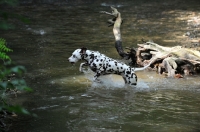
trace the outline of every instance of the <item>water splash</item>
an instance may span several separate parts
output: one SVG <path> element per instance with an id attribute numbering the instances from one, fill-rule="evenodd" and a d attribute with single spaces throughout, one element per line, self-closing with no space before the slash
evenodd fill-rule
<path id="1" fill-rule="evenodd" d="M 43 35 L 47 33 L 46 32 L 44 29 L 39 29 L 35 30 L 37 29 L 33 29 L 29 27 L 28 26 L 27 30 L 33 32 L 35 34 Z"/>

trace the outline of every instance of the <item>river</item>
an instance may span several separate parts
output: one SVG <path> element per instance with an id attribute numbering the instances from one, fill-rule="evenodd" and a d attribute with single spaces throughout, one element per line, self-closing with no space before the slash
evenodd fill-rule
<path id="1" fill-rule="evenodd" d="M 99 11 L 106 11 L 111 12 L 109 6 L 115 6 L 121 13 L 124 20 L 121 30 L 124 47 L 136 47 L 142 38 L 153 41 L 159 44 L 167 46 L 184 45 L 191 41 L 182 36 L 189 30 L 187 20 L 200 14 L 200 10 L 199 5 L 194 2 L 184 2 L 176 0 L 170 2 L 146 1 L 139 2 L 127 1 L 122 2 L 113 0 L 109 2 L 102 2 L 63 4 L 26 4 L 10 9 L 13 11 L 30 19 L 31 23 L 25 24 L 17 20 L 13 20 L 16 25 L 15 29 L 11 30 L 3 31 L 0 35 L 7 40 L 8 46 L 14 50 L 10 55 L 13 61 L 17 64 L 26 66 L 27 72 L 24 77 L 28 84 L 34 91 L 31 93 L 24 93 L 18 94 L 18 97 L 13 97 L 11 103 L 23 105 L 29 111 L 37 115 L 37 117 L 23 116 L 16 117 L 9 131 L 16 132 L 170 132 L 196 132 L 200 131 L 200 79 L 199 75 L 187 76 L 181 79 L 177 79 L 167 78 L 152 71 L 147 70 L 135 73 L 138 75 L 138 85 L 135 87 L 126 87 L 121 77 L 114 75 L 101 76 L 102 84 L 96 83 L 91 81 L 93 74 L 90 70 L 86 74 L 78 72 L 79 63 L 72 65 L 68 62 L 68 58 L 75 49 L 85 47 L 91 50 L 96 50 L 112 58 L 123 61 L 118 54 L 114 46 L 114 37 L 112 31 L 112 27 L 108 27 L 106 22 L 110 17 L 103 14 L 99 14 Z"/>

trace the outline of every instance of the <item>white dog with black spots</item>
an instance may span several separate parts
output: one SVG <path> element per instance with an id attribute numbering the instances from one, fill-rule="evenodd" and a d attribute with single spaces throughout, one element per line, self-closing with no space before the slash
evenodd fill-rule
<path id="1" fill-rule="evenodd" d="M 95 72 L 94 79 L 94 81 L 98 81 L 97 77 L 98 78 L 101 75 L 110 74 L 114 74 L 121 75 L 123 78 L 126 84 L 128 84 L 131 86 L 137 85 L 137 76 L 134 71 L 138 71 L 143 70 L 150 66 L 150 65 L 152 61 L 147 65 L 145 67 L 139 68 L 133 68 L 123 63 L 108 57 L 106 55 L 102 54 L 97 51 L 87 50 L 87 48 L 80 48 L 82 49 L 77 49 L 73 52 L 71 57 L 68 58 L 69 62 L 73 63 L 72 64 L 77 62 L 80 60 L 85 60 L 85 62 L 80 64 L 79 71 L 82 72 L 83 72 L 82 66 L 89 66 L 92 71 Z"/>

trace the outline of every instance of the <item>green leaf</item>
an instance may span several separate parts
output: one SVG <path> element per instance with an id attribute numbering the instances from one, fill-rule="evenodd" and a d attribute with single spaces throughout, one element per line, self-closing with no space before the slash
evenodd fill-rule
<path id="1" fill-rule="evenodd" d="M 18 73 L 20 75 L 26 71 L 25 67 L 23 66 L 14 66 L 16 67 L 12 67 L 10 70 L 11 72 Z"/>
<path id="2" fill-rule="evenodd" d="M 28 92 L 34 92 L 32 91 L 34 90 L 29 87 L 25 87 L 22 89 Z"/>
<path id="3" fill-rule="evenodd" d="M 6 30 L 10 29 L 14 29 L 15 27 L 15 26 L 4 21 L 0 21 L 0 29 Z"/>
<path id="4" fill-rule="evenodd" d="M 5 105 L 7 106 L 1 106 L 10 112 L 18 113 L 19 114 L 23 114 L 30 115 L 30 111 L 29 113 L 27 110 L 20 106 L 9 106 Z"/>
<path id="5" fill-rule="evenodd" d="M 8 83 L 6 82 L 1 82 L 0 84 L 0 88 L 5 90 L 7 87 Z"/>
<path id="6" fill-rule="evenodd" d="M 0 38 L 0 59 L 5 60 L 11 60 L 10 57 L 5 53 L 7 52 L 11 52 L 12 50 L 13 49 L 8 49 L 10 48 L 6 47 L 6 41 L 4 39 Z"/>

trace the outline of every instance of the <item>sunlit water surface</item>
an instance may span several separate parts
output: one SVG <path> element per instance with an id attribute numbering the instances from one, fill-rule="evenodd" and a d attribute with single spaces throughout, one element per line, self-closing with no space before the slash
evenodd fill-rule
<path id="1" fill-rule="evenodd" d="M 22 6 L 15 9 L 16 12 L 30 18 L 31 24 L 24 24 L 19 22 L 15 30 L 4 31 L 2 35 L 8 41 L 8 45 L 15 51 L 11 54 L 12 59 L 18 64 L 26 66 L 27 70 L 25 77 L 28 84 L 35 91 L 31 93 L 20 93 L 17 98 L 13 97 L 12 103 L 22 105 L 31 112 L 37 114 L 38 117 L 17 117 L 11 127 L 11 131 L 22 132 L 64 132 L 68 131 L 79 132 L 146 132 L 196 132 L 200 131 L 200 85 L 199 76 L 187 76 L 181 79 L 177 79 L 167 78 L 152 71 L 147 70 L 135 73 L 138 75 L 138 85 L 135 87 L 130 87 L 125 85 L 122 78 L 116 75 L 108 75 L 100 77 L 102 83 L 93 82 L 92 78 L 94 74 L 90 70 L 83 74 L 78 71 L 79 63 L 72 65 L 68 62 L 68 58 L 75 49 L 82 47 L 86 47 L 92 50 L 97 50 L 115 59 L 121 60 L 114 47 L 114 38 L 112 32 L 112 28 L 107 26 L 106 20 L 110 17 L 97 13 L 103 10 L 110 11 L 109 5 L 117 6 L 122 15 L 124 22 L 122 26 L 122 35 L 124 47 L 129 46 L 135 46 L 139 42 L 141 38 L 151 39 L 160 44 L 171 46 L 181 44 L 180 37 L 187 31 L 185 18 L 187 18 L 193 13 L 196 6 L 184 4 L 179 6 L 167 3 L 159 3 L 159 7 L 156 2 L 148 3 L 138 3 L 128 2 L 118 3 L 112 2 L 108 3 L 100 2 L 99 3 L 74 5 L 54 5 Z M 198 10 L 194 13 L 199 13 Z"/>

